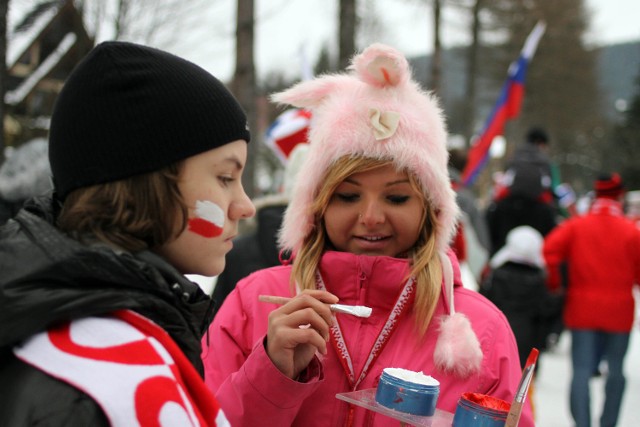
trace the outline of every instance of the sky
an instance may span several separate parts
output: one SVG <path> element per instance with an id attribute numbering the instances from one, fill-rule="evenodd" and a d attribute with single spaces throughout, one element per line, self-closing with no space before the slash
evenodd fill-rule
<path id="1" fill-rule="evenodd" d="M 257 74 L 262 77 L 275 70 L 285 71 L 289 75 L 300 75 L 305 56 L 314 62 L 323 44 L 334 47 L 332 51 L 336 55 L 337 36 L 336 32 L 337 0 L 255 0 L 257 24 L 256 43 Z M 359 0 L 367 5 L 367 9 L 378 16 L 380 20 L 376 33 L 377 40 L 365 40 L 366 44 L 375 41 L 386 43 L 396 47 L 409 56 L 427 53 L 432 44 L 430 9 L 420 0 Z M 597 45 L 640 39 L 640 0 L 586 0 L 587 6 L 593 13 L 592 25 L 587 41 Z M 205 52 L 190 52 L 190 48 L 175 47 L 223 80 L 227 80 L 233 73 L 234 50 L 233 30 L 231 26 L 227 37 L 220 36 L 211 41 Z M 468 21 L 455 15 L 453 11 L 445 5 L 442 31 L 444 47 L 467 43 Z M 235 9 L 224 12 L 221 7 L 216 13 L 218 19 L 226 13 L 230 24 L 235 23 Z"/>
<path id="2" fill-rule="evenodd" d="M 300 77 L 306 63 L 315 61 L 321 48 L 326 45 L 337 58 L 337 10 L 338 0 L 255 0 L 255 14 L 257 23 L 255 37 L 256 71 L 260 80 L 272 72 L 283 72 L 290 77 Z M 199 13 L 179 23 L 165 25 L 164 37 L 158 36 L 151 44 L 184 57 L 200 65 L 225 82 L 233 75 L 234 65 L 236 1 L 231 0 L 210 2 L 205 13 Z M 376 35 L 360 42 L 365 45 L 375 41 L 392 45 L 408 56 L 428 54 L 432 44 L 430 9 L 423 0 L 358 0 L 369 15 L 377 17 L 375 28 L 366 33 Z M 597 45 L 640 39 L 640 0 L 586 0 L 587 7 L 593 12 L 593 20 L 587 41 Z M 455 14 L 455 10 L 447 6 L 444 0 L 442 29 L 443 45 L 447 47 L 468 43 L 468 19 Z M 34 3 L 30 0 L 12 0 L 10 11 L 15 12 Z M 111 38 L 107 28 L 97 36 L 98 41 Z"/>

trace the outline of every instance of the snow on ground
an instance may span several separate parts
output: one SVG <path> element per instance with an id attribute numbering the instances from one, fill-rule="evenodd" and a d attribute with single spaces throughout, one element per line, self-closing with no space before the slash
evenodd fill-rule
<path id="1" fill-rule="evenodd" d="M 569 389 L 571 377 L 571 367 L 570 352 L 571 338 L 569 332 L 563 332 L 558 345 L 552 352 L 543 353 L 540 357 L 540 365 L 535 383 L 534 398 L 536 426 L 541 427 L 569 427 L 573 425 L 569 407 Z M 640 329 L 637 322 L 633 330 L 628 351 L 625 360 L 625 374 L 627 382 L 619 417 L 618 427 L 636 427 L 640 426 L 640 393 Z M 601 413 L 604 401 L 604 392 L 605 376 L 592 378 L 590 383 L 592 422 L 593 427 L 599 427 L 599 417 Z"/>

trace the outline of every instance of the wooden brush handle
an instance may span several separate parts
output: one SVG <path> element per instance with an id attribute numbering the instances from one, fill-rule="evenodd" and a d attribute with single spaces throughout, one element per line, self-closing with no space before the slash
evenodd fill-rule
<path id="1" fill-rule="evenodd" d="M 519 402 L 513 401 L 511 407 L 506 420 L 505 427 L 517 427 L 522 410 L 523 402 Z"/>

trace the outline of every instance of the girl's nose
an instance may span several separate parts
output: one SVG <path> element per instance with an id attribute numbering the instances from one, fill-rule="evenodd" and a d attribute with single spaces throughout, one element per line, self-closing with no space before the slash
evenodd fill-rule
<path id="1" fill-rule="evenodd" d="M 243 190 L 241 195 L 238 199 L 233 201 L 229 209 L 229 217 L 232 219 L 244 219 L 253 217 L 256 213 L 256 209 L 252 202 L 248 196 Z"/>
<path id="2" fill-rule="evenodd" d="M 374 202 L 365 204 L 364 208 L 359 215 L 359 221 L 365 225 L 368 226 L 376 225 L 384 222 L 385 218 L 384 211 L 382 207 L 377 203 Z"/>

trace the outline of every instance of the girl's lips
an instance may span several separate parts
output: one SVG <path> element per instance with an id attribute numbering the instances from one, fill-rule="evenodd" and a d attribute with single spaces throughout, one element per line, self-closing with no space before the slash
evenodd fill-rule
<path id="1" fill-rule="evenodd" d="M 363 249 L 368 250 L 379 250 L 385 247 L 388 243 L 389 237 L 377 236 L 373 237 L 364 237 L 356 236 L 354 239 L 357 245 Z"/>

